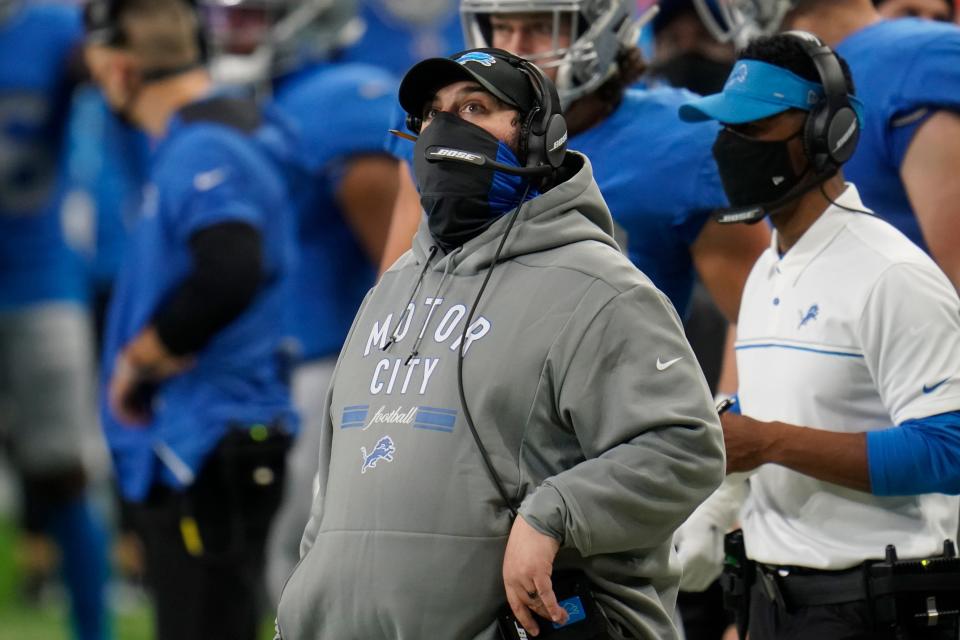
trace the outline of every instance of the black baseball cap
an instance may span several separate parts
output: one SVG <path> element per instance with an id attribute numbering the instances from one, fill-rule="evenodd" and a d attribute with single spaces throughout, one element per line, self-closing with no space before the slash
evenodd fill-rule
<path id="1" fill-rule="evenodd" d="M 489 48 L 480 48 L 463 51 L 446 58 L 430 58 L 415 64 L 404 76 L 399 89 L 399 103 L 408 114 L 420 117 L 424 106 L 431 100 L 438 90 L 455 82 L 467 80 L 475 81 L 492 94 L 505 103 L 516 108 L 523 114 L 531 110 L 535 103 L 535 95 L 530 79 L 518 66 L 521 59 L 501 49 Z"/>

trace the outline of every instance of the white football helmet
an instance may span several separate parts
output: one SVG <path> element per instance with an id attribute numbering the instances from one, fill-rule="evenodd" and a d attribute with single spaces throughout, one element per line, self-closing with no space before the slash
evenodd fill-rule
<path id="1" fill-rule="evenodd" d="M 722 42 L 732 42 L 739 47 L 743 47 L 751 40 L 760 36 L 772 35 L 778 32 L 787 13 L 798 4 L 798 0 L 712 0 L 693 0 L 702 21 L 714 37 Z"/>
<path id="2" fill-rule="evenodd" d="M 209 65 L 212 76 L 218 84 L 235 85 L 259 84 L 272 77 L 292 71 L 309 62 L 327 58 L 334 51 L 349 45 L 362 35 L 362 22 L 357 16 L 357 0 L 199 0 L 208 41 Z"/>
<path id="3" fill-rule="evenodd" d="M 625 49 L 636 45 L 640 29 L 655 14 L 655 9 L 647 12 L 639 19 L 634 16 L 635 0 L 461 0 L 461 16 L 467 48 L 492 47 L 491 14 L 528 13 L 551 14 L 553 19 L 553 46 L 550 50 L 527 58 L 543 69 L 557 67 L 556 84 L 563 107 L 567 107 L 575 100 L 595 90 L 616 72 L 618 55 Z M 566 47 L 559 46 L 559 37 L 565 21 L 569 25 L 570 45 Z"/>

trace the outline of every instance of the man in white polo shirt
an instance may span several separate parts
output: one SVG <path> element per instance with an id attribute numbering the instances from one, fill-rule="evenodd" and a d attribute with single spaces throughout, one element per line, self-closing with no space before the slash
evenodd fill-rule
<path id="1" fill-rule="evenodd" d="M 680 110 L 685 121 L 716 120 L 724 124 L 713 150 L 732 209 L 720 213 L 721 221 L 756 222 L 769 215 L 777 233 L 749 275 L 740 309 L 736 345 L 741 415 L 723 415 L 728 472 L 753 472 L 748 481 L 731 481 L 696 512 L 677 538 L 686 573 L 709 578 L 719 573 L 722 553 L 694 549 L 697 544 L 718 545 L 723 531 L 739 514 L 748 558 L 756 563 L 757 579 L 750 594 L 750 639 L 957 638 L 957 631 L 935 623 L 951 616 L 928 616 L 929 630 L 901 636 L 875 616 L 867 592 L 870 560 L 883 560 L 886 545 L 894 544 L 901 559 L 936 557 L 958 528 L 958 498 L 960 477 L 960 302 L 950 282 L 930 258 L 893 227 L 869 213 L 855 186 L 844 182 L 840 167 L 853 154 L 859 133 L 860 111 L 845 62 L 807 33 L 793 32 L 757 40 L 743 51 L 722 93 L 688 102 Z"/>

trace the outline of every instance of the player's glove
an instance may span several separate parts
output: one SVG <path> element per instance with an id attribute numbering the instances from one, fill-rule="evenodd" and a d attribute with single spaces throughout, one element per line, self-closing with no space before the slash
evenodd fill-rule
<path id="1" fill-rule="evenodd" d="M 746 495 L 747 488 L 745 474 L 736 474 L 727 478 L 723 484 L 705 501 L 699 506 L 675 533 L 674 541 L 683 571 L 679 588 L 684 591 L 700 592 L 707 589 L 719 576 L 722 571 L 724 558 L 723 537 L 733 526 L 736 521 L 739 509 Z"/>

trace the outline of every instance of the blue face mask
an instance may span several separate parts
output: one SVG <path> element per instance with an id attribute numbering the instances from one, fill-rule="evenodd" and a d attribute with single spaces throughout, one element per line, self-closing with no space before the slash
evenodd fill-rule
<path id="1" fill-rule="evenodd" d="M 439 113 L 417 140 L 414 155 L 414 168 L 420 191 L 421 201 L 428 218 L 428 226 L 435 240 L 446 251 L 462 245 L 480 234 L 501 216 L 519 205 L 528 185 L 526 178 L 497 171 L 491 167 L 455 161 L 432 161 L 427 159 L 426 151 L 434 146 L 447 147 L 485 156 L 501 163 L 516 167 L 521 166 L 515 154 L 510 148 L 483 129 L 449 113 Z M 525 199 L 535 197 L 538 193 L 531 188 Z"/>

